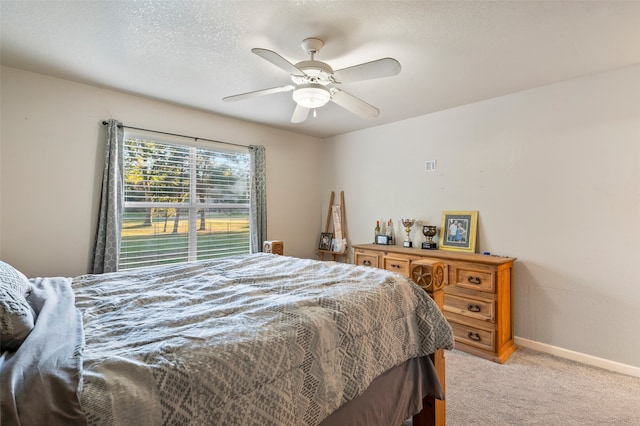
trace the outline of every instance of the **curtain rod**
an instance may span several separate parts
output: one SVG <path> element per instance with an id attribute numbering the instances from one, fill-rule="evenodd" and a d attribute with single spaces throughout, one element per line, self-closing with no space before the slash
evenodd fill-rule
<path id="1" fill-rule="evenodd" d="M 248 147 L 248 145 L 245 145 L 227 142 L 197 137 L 179 134 L 166 132 L 147 129 L 129 126 L 124 125 L 119 125 L 119 127 L 136 130 L 145 131 L 160 134 L 172 136 L 182 137 L 192 139 L 196 141 L 205 141 L 224 144 L 229 145 L 243 147 Z M 106 121 L 102 121 L 103 126 L 109 123 Z"/>

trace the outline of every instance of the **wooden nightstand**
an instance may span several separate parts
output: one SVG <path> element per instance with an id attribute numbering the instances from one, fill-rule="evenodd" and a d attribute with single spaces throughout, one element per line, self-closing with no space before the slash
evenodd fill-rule
<path id="1" fill-rule="evenodd" d="M 441 261 L 445 264 L 444 281 L 444 314 L 453 329 L 457 349 L 497 362 L 502 363 L 518 348 L 514 342 L 513 317 L 513 290 L 512 271 L 515 258 L 491 256 L 459 252 L 436 250 L 428 250 L 371 244 L 354 245 L 354 263 L 394 271 L 411 278 L 412 264 L 424 259 Z"/>

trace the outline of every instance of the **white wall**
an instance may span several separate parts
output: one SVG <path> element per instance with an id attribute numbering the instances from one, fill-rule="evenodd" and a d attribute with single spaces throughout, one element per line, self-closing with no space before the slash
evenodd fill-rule
<path id="1" fill-rule="evenodd" d="M 267 151 L 269 238 L 285 239 L 285 254 L 313 258 L 318 235 L 324 224 L 329 192 L 344 190 L 349 243 L 371 242 L 375 220 L 393 218 L 398 238 L 402 236 L 398 218 L 407 215 L 440 226 L 441 210 L 479 210 L 478 250 L 518 257 L 514 271 L 516 336 L 640 367 L 640 343 L 636 329 L 640 304 L 639 231 L 640 205 L 640 65 L 485 101 L 323 141 L 150 100 L 9 68 L 1 68 L 0 199 L 0 257 L 31 276 L 48 275 L 73 276 L 87 271 L 97 212 L 105 130 L 99 122 L 112 116 L 128 125 L 246 144 L 265 144 Z M 437 159 L 437 173 L 424 173 L 424 160 Z M 418 243 L 424 239 L 416 226 L 412 238 Z"/>
<path id="2" fill-rule="evenodd" d="M 427 224 L 440 225 L 442 210 L 479 210 L 478 251 L 517 257 L 514 274 L 515 296 L 515 335 L 524 338 L 634 366 L 640 366 L 640 339 L 638 335 L 640 296 L 640 136 L 640 65 L 543 87 L 329 139 L 325 149 L 327 175 L 323 197 L 331 190 L 344 190 L 350 243 L 371 243 L 376 219 L 393 218 L 397 237 L 402 237 L 399 217 L 414 217 Z M 437 159 L 437 172 L 424 173 L 424 161 Z M 424 241 L 420 227 L 414 227 L 413 238 L 417 243 Z"/>
<path id="3" fill-rule="evenodd" d="M 247 123 L 165 103 L 5 67 L 1 69 L 0 220 L 0 257 L 29 276 L 50 275 L 74 276 L 87 272 L 96 222 L 104 155 L 103 148 L 106 132 L 101 120 L 114 117 L 126 125 L 247 145 L 259 144 L 266 146 L 267 166 L 267 183 L 268 238 L 285 240 L 285 254 L 313 258 L 320 230 L 317 224 L 321 222 L 321 165 L 317 160 L 321 155 L 322 140 Z"/>

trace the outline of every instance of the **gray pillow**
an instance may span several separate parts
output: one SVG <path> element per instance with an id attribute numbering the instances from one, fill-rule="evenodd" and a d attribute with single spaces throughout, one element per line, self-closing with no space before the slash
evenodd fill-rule
<path id="1" fill-rule="evenodd" d="M 34 327 L 34 311 L 26 300 L 26 296 L 30 289 L 30 283 L 26 276 L 5 262 L 0 261 L 0 351 L 17 350 L 24 340 Z"/>

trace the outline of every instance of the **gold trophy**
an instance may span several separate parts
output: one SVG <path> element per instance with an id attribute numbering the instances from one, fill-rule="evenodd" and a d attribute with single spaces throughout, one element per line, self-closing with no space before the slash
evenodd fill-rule
<path id="1" fill-rule="evenodd" d="M 411 228 L 415 222 L 415 219 L 402 218 L 400 219 L 405 228 L 406 236 L 404 241 L 403 242 L 403 247 L 407 248 L 411 248 L 412 246 L 412 242 L 410 238 L 410 234 Z"/>
<path id="2" fill-rule="evenodd" d="M 427 225 L 423 225 L 423 229 L 422 231 L 425 236 L 427 239 L 427 241 L 422 243 L 422 249 L 437 249 L 437 245 L 432 239 L 436 234 L 436 226 Z"/>

